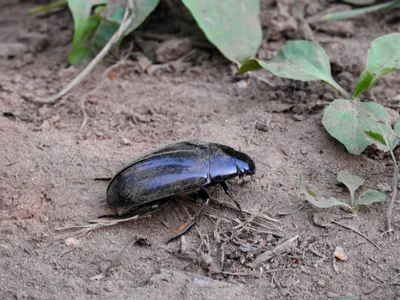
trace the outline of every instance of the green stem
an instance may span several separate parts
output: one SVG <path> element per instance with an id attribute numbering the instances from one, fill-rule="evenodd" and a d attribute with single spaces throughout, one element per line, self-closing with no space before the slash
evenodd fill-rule
<path id="1" fill-rule="evenodd" d="M 347 91 L 343 89 L 340 85 L 333 81 L 333 82 L 324 81 L 327 83 L 337 90 L 339 93 L 347 99 L 349 100 L 352 99 L 352 98 L 348 92 L 347 94 Z"/>
<path id="2" fill-rule="evenodd" d="M 68 0 L 61 0 L 45 5 L 34 8 L 28 11 L 29 14 L 32 15 L 44 12 L 47 12 L 59 7 L 66 6 Z"/>

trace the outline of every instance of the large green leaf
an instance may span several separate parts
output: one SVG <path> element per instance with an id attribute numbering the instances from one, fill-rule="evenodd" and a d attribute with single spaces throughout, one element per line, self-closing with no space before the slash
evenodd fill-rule
<path id="1" fill-rule="evenodd" d="M 105 5 L 107 2 L 107 0 L 89 0 L 85 1 L 79 0 L 68 0 L 68 6 L 72 14 L 74 21 L 74 34 L 73 38 L 72 47 L 68 57 L 70 63 L 74 64 L 78 64 L 86 59 L 90 58 L 90 54 L 91 54 L 89 45 L 87 45 L 87 41 L 93 33 L 99 24 L 101 20 L 100 16 L 96 15 L 91 15 L 92 7 L 98 5 Z"/>
<path id="2" fill-rule="evenodd" d="M 115 33 L 118 29 L 120 24 L 123 20 L 125 12 L 125 0 L 116 0 L 116 2 L 111 5 L 107 5 L 106 17 L 107 15 L 111 19 L 104 19 L 100 25 L 97 29 L 95 34 L 93 38 L 93 45 L 97 48 L 102 48 Z M 158 6 L 159 0 L 134 0 L 135 7 L 134 16 L 133 20 L 126 31 L 124 36 L 129 34 L 143 23 L 143 22 L 153 10 Z"/>
<path id="3" fill-rule="evenodd" d="M 210 42 L 214 44 L 221 52 L 227 58 L 235 62 L 241 62 L 255 55 L 261 43 L 262 37 L 261 23 L 259 18 L 260 8 L 259 0 L 181 0 L 190 11 L 198 24 Z"/>
<path id="4" fill-rule="evenodd" d="M 358 176 L 354 175 L 350 173 L 346 170 L 342 170 L 338 173 L 337 178 L 337 180 L 342 183 L 349 189 L 351 196 L 351 201 L 352 205 L 354 204 L 355 192 L 364 182 L 364 179 Z"/>
<path id="5" fill-rule="evenodd" d="M 331 75 L 330 62 L 326 53 L 322 47 L 318 45 L 315 45 L 307 41 L 300 40 L 287 43 L 286 45 L 282 47 L 275 58 L 267 62 L 254 59 L 250 59 L 244 62 L 237 73 L 238 75 L 248 71 L 264 68 L 273 74 L 277 76 L 296 80 L 307 81 L 321 80 L 326 82 L 339 91 L 343 96 L 348 96 L 345 90 L 335 82 Z"/>
<path id="6" fill-rule="evenodd" d="M 73 46 L 81 46 L 83 42 L 85 42 L 90 34 L 91 34 L 98 24 L 100 20 L 97 18 L 94 20 L 90 18 L 91 16 L 92 7 L 96 5 L 105 5 L 107 2 L 107 0 L 88 0 L 84 1 L 80 0 L 68 0 L 68 5 L 73 17 L 74 21 L 74 29 Z"/>
<path id="7" fill-rule="evenodd" d="M 375 143 L 364 133 L 370 131 L 385 135 L 388 141 L 391 146 L 396 143 L 397 136 L 389 124 L 389 116 L 384 107 L 379 104 L 372 102 L 361 102 L 356 100 L 352 101 L 343 99 L 336 99 L 325 109 L 322 122 L 329 134 L 346 146 L 347 151 L 353 154 L 359 154 L 369 145 Z"/>
<path id="8" fill-rule="evenodd" d="M 159 0 L 134 0 L 135 8 L 135 16 L 132 22 L 128 28 L 126 32 L 126 35 L 130 33 L 142 24 L 143 22 L 148 16 L 157 6 L 159 2 Z"/>
<path id="9" fill-rule="evenodd" d="M 376 80 L 386 74 L 400 69 L 400 53 L 399 49 L 400 41 L 400 33 L 387 34 L 376 39 L 372 42 L 371 47 L 368 52 L 367 63 L 366 69 L 362 73 L 359 78 L 354 92 L 353 97 L 358 97 L 363 92 L 367 90 L 375 84 Z"/>

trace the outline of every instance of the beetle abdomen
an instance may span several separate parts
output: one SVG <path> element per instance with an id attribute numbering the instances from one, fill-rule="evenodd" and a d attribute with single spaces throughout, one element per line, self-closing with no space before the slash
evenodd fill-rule
<path id="1" fill-rule="evenodd" d="M 199 147 L 195 149 L 185 150 L 178 150 L 149 156 L 127 167 L 114 178 L 109 187 L 107 193 L 107 203 L 113 207 L 121 207 L 131 205 L 138 205 L 178 194 L 195 190 L 209 184 L 209 158 L 210 156 L 208 147 Z"/>

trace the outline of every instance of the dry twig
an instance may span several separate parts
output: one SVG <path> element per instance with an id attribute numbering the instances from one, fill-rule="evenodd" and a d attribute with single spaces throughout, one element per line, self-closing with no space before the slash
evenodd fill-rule
<path id="1" fill-rule="evenodd" d="M 105 56 L 110 50 L 126 32 L 126 31 L 132 22 L 135 17 L 135 9 L 134 5 L 133 0 L 128 0 L 125 9 L 124 17 L 118 30 L 117 31 L 98 54 L 86 67 L 86 68 L 58 93 L 55 95 L 45 100 L 41 101 L 31 101 L 39 104 L 53 104 L 57 103 L 60 99 L 85 78 L 94 68 Z"/>
<path id="2" fill-rule="evenodd" d="M 353 228 L 350 226 L 345 225 L 339 222 L 332 220 L 331 221 L 331 222 L 349 230 L 353 231 L 364 238 L 368 241 L 379 250 L 381 250 L 379 246 L 362 233 L 354 228 Z"/>
<path id="3" fill-rule="evenodd" d="M 129 218 L 124 219 L 112 220 L 98 221 L 100 220 L 93 221 L 95 222 L 91 224 L 72 226 L 54 229 L 57 231 L 62 231 L 74 229 L 79 229 L 76 231 L 71 233 L 61 234 L 54 237 L 55 240 L 63 239 L 69 237 L 73 236 L 78 237 L 95 230 L 106 227 L 112 226 L 117 224 L 134 220 L 139 218 L 139 214 Z M 147 216 L 142 216 L 145 217 L 149 217 Z"/>

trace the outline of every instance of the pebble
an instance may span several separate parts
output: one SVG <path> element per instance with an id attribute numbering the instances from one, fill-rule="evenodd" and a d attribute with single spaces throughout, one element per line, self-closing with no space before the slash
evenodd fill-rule
<path id="1" fill-rule="evenodd" d="M 79 242 L 78 240 L 71 237 L 64 240 L 65 245 L 66 245 L 70 247 L 75 247 L 79 246 Z"/>

